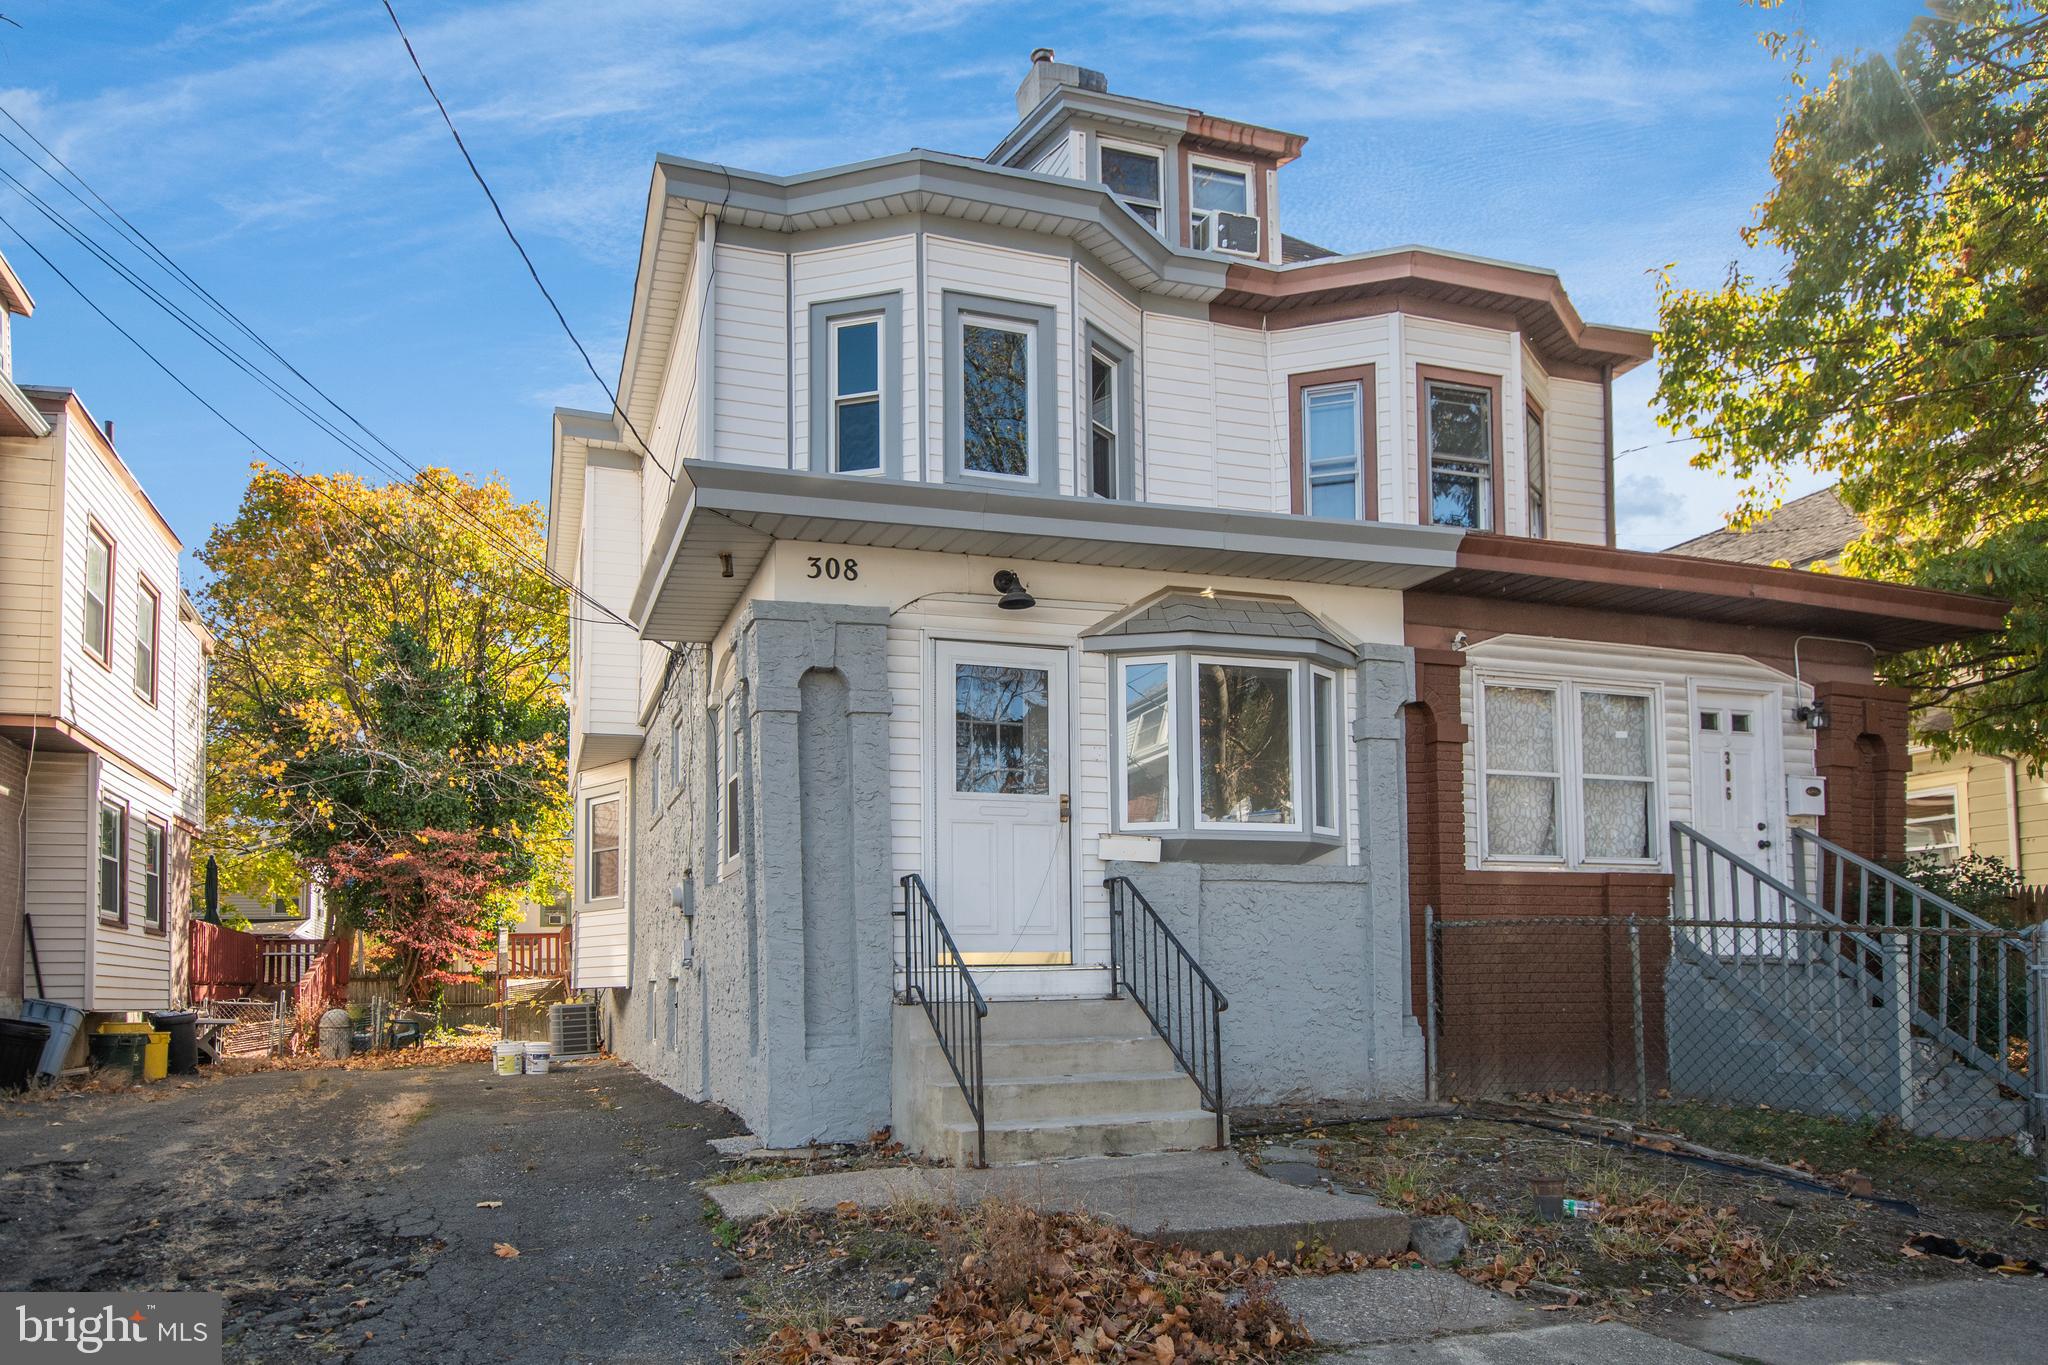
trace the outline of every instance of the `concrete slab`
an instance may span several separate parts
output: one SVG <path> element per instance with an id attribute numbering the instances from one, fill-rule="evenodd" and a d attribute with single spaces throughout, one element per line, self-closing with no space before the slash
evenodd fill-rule
<path id="1" fill-rule="evenodd" d="M 1298 1243 L 1315 1240 L 1338 1251 L 1391 1256 L 1407 1249 L 1409 1219 L 1365 1196 L 1292 1188 L 1249 1171 L 1233 1152 L 1196 1152 L 1146 1156 L 1095 1158 L 984 1170 L 889 1168 L 706 1187 L 705 1192 L 728 1218 L 743 1222 L 788 1209 L 829 1209 L 844 1201 L 877 1208 L 907 1199 L 972 1204 L 997 1193 L 1039 1208 L 1081 1210 L 1118 1222 L 1138 1233 L 1226 1253 L 1292 1255 Z"/>
<path id="2" fill-rule="evenodd" d="M 1277 1297 L 1300 1318 L 1310 1335 L 1320 1346 L 1353 1346 L 1418 1340 L 1465 1332 L 1537 1326 L 1546 1316 L 1445 1271 L 1416 1268 L 1280 1279 L 1275 1286 Z"/>
<path id="3" fill-rule="evenodd" d="M 2048 1281 L 1986 1276 L 1871 1295 L 1839 1295 L 1751 1308 L 1691 1321 L 1652 1324 L 1659 1333 L 1721 1355 L 1772 1365 L 1848 1365 L 1852 1362 L 1883 1362 L 1887 1365 L 1945 1365 L 1966 1360 L 1974 1365 L 2038 1365 L 2048 1351 Z"/>
<path id="4" fill-rule="evenodd" d="M 1566 1324 L 1548 1328 L 1440 1338 L 1433 1341 L 1367 1347 L 1319 1357 L 1315 1365 L 1557 1365 L 1561 1362 L 1597 1362 L 1601 1365 L 1727 1365 L 1725 1359 L 1618 1324 Z"/>

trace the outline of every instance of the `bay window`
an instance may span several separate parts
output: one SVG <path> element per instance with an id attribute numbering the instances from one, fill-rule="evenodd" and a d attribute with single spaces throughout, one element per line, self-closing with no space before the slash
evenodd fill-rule
<path id="1" fill-rule="evenodd" d="M 1304 438 L 1305 505 L 1308 515 L 1352 519 L 1362 517 L 1363 394 L 1356 382 L 1315 387 L 1303 391 L 1301 420 Z"/>
<path id="2" fill-rule="evenodd" d="M 882 463 L 881 428 L 881 319 L 872 316 L 838 320 L 832 323 L 832 345 L 830 349 L 833 416 L 831 427 L 833 471 L 844 473 L 878 473 Z"/>
<path id="3" fill-rule="evenodd" d="M 1118 364 L 1099 350 L 1091 350 L 1089 361 L 1089 408 L 1090 430 L 1089 491 L 1094 496 L 1111 500 L 1117 496 L 1117 449 L 1124 417 L 1118 401 Z"/>
<path id="4" fill-rule="evenodd" d="M 1480 850 L 1486 861 L 1570 865 L 1651 863 L 1658 859 L 1656 835 L 1659 792 L 1655 742 L 1657 706 L 1654 692 L 1612 686 L 1559 681 L 1481 680 L 1477 708 Z"/>
<path id="5" fill-rule="evenodd" d="M 1117 769 L 1114 824 L 1121 831 L 1195 840 L 1263 840 L 1294 844 L 1300 857 L 1338 841 L 1345 770 L 1341 733 L 1343 686 L 1338 671 L 1299 658 L 1253 657 L 1185 649 L 1163 654 L 1125 655 L 1114 660 Z"/>
<path id="6" fill-rule="evenodd" d="M 97 910 L 101 919 L 127 923 L 127 847 L 129 827 L 129 813 L 126 805 L 118 801 L 102 800 L 99 805 L 96 849 L 97 879 Z"/>
<path id="7" fill-rule="evenodd" d="M 900 293 L 885 293 L 810 304 L 808 336 L 809 378 L 808 466 L 811 472 L 895 478 L 901 475 L 902 342 Z"/>
<path id="8" fill-rule="evenodd" d="M 622 800 L 614 794 L 588 800 L 585 805 L 586 899 L 592 901 L 612 899 L 621 896 Z"/>
<path id="9" fill-rule="evenodd" d="M 1549 533 L 1548 498 L 1548 468 L 1543 415 L 1532 403 L 1525 408 L 1524 447 L 1527 466 L 1528 510 L 1528 534 L 1534 538 L 1546 538 Z"/>

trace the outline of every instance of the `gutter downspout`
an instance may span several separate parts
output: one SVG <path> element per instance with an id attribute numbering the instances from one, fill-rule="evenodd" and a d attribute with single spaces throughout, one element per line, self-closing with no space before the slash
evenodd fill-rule
<path id="1" fill-rule="evenodd" d="M 2017 879 L 2025 885 L 2023 852 L 2020 839 L 2018 772 L 2016 758 L 2001 754 L 1991 756 L 2005 768 L 2005 813 L 2012 868 Z"/>

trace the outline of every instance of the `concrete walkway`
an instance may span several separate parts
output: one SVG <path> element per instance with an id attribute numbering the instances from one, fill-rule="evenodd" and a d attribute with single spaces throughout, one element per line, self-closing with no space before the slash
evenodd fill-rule
<path id="1" fill-rule="evenodd" d="M 1249 1171 L 1234 1153 L 1212 1151 L 1144 1156 L 1094 1158 L 982 1170 L 886 1168 L 706 1187 L 705 1192 L 729 1219 L 744 1222 L 778 1211 L 831 1209 L 843 1201 L 880 1208 L 908 1199 L 971 1204 L 998 1193 L 1037 1208 L 1085 1211 L 1117 1222 L 1142 1235 L 1228 1253 L 1292 1255 L 1299 1242 L 1318 1241 L 1336 1251 L 1381 1256 L 1405 1251 L 1409 1237 L 1408 1217 L 1363 1196 L 1289 1187 Z"/>

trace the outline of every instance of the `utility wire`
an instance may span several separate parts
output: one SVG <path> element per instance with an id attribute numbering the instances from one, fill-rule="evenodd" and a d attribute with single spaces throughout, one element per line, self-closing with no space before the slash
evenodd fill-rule
<path id="1" fill-rule="evenodd" d="M 632 432 L 642 451 L 675 483 L 677 476 L 655 453 L 624 410 L 619 405 L 616 393 L 600 373 L 557 302 L 548 289 L 530 256 L 510 224 L 499 202 L 466 145 L 447 108 L 427 74 L 390 0 L 381 1 L 421 82 L 438 110 L 471 174 L 486 196 L 501 226 L 520 257 L 534 283 L 583 360 L 589 372 L 610 399 L 614 411 Z"/>
<path id="2" fill-rule="evenodd" d="M 633 623 L 551 568 L 544 561 L 437 485 L 430 472 L 411 461 L 298 369 L 257 332 L 188 273 L 92 187 L 89 182 L 1 105 L 0 113 L 106 209 L 102 213 L 0 129 L 0 138 L 106 225 L 146 251 L 160 265 L 352 425 L 365 434 L 421 482 L 422 490 L 443 506 L 474 523 L 521 562 L 533 568 L 605 618 L 638 632 Z M 2 167 L 2 176 L 48 219 L 231 364 L 247 374 L 353 454 L 385 476 L 404 483 L 408 477 L 342 431 L 272 377 L 261 370 L 113 256 Z"/>

